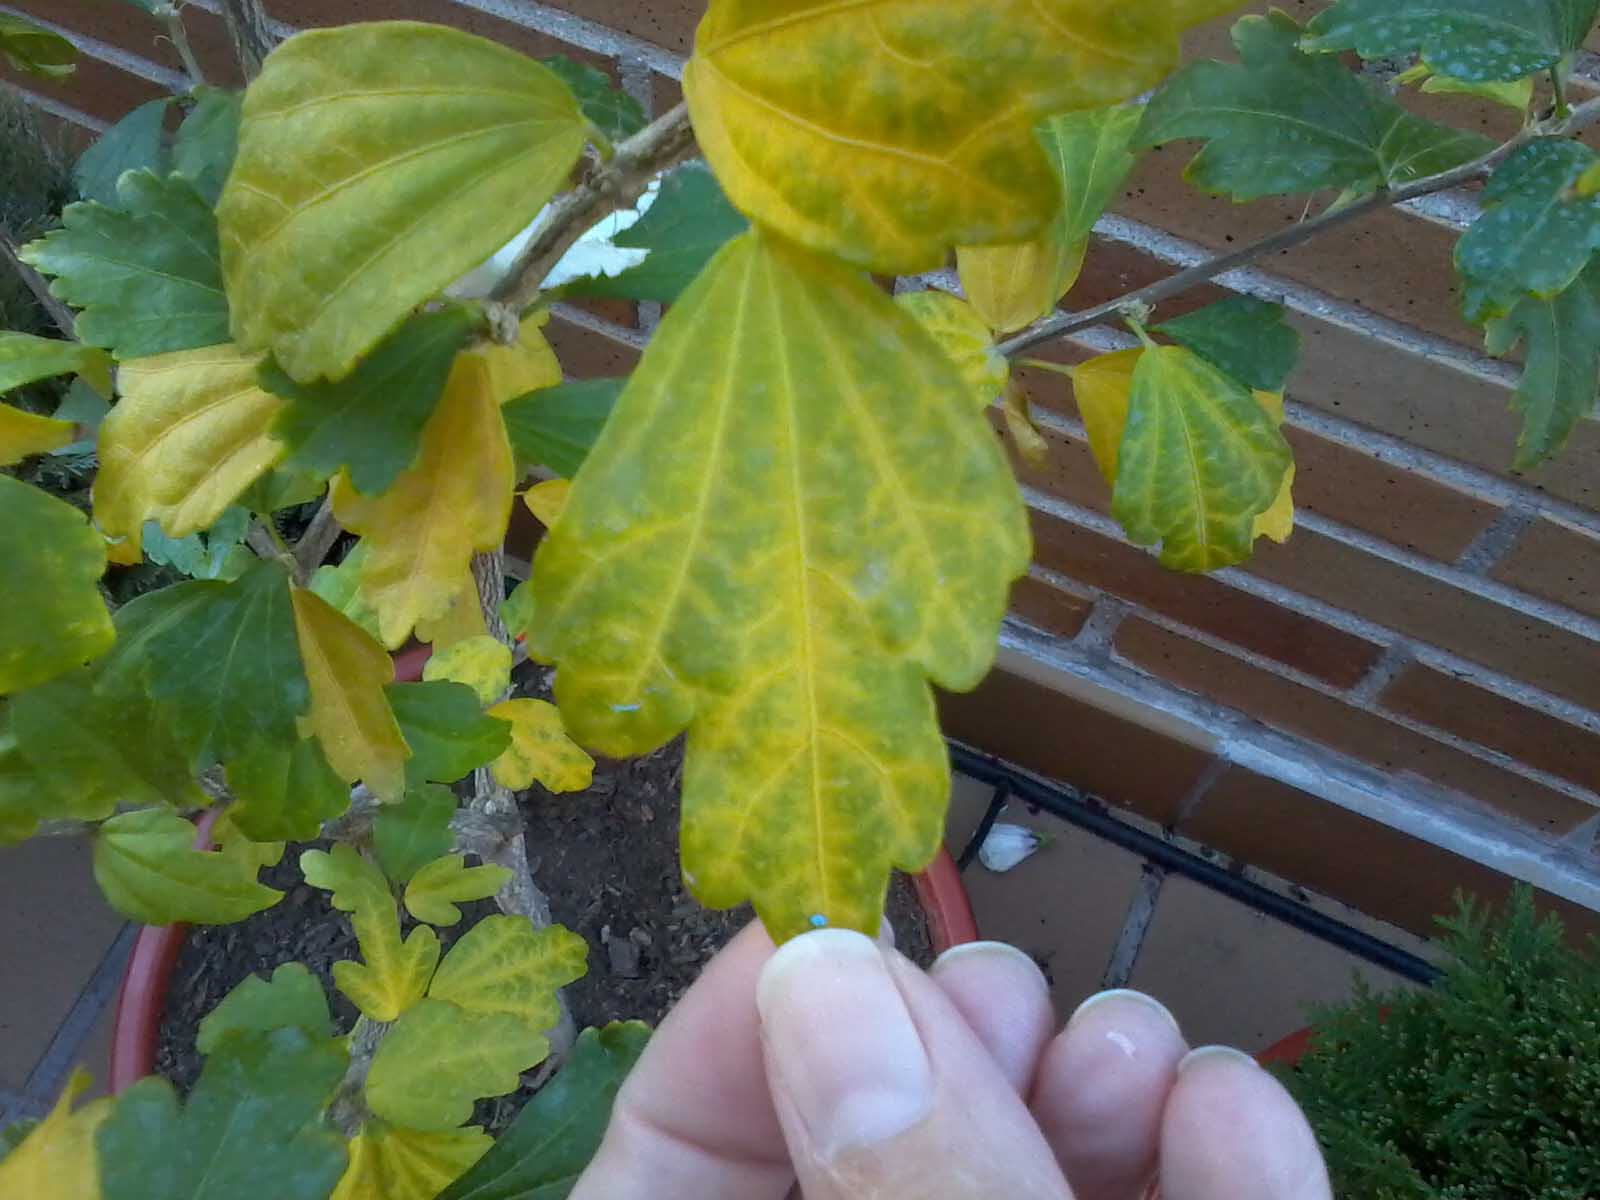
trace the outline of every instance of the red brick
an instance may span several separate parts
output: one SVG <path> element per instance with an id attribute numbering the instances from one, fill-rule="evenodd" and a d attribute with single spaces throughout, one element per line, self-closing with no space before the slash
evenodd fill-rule
<path id="1" fill-rule="evenodd" d="M 571 378 L 619 377 L 629 375 L 637 362 L 640 351 L 624 343 L 618 342 L 602 334 L 570 323 L 554 315 L 544 331 L 562 366 L 564 375 Z"/>
<path id="2" fill-rule="evenodd" d="M 1063 638 L 1072 638 L 1080 631 L 1092 608 L 1092 602 L 1073 595 L 1047 582 L 1029 576 L 1016 581 L 1010 594 L 1010 611 L 1044 631 Z"/>
<path id="3" fill-rule="evenodd" d="M 1553 520 L 1541 519 L 1523 534 L 1514 548 L 1492 571 L 1494 578 L 1592 616 L 1600 617 L 1600 539 Z"/>

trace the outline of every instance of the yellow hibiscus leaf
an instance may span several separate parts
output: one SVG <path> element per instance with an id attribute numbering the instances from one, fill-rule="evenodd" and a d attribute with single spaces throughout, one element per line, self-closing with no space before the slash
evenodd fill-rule
<path id="1" fill-rule="evenodd" d="M 103 422 L 99 435 L 100 469 L 93 488 L 95 521 L 110 538 L 136 538 L 146 519 L 155 519 L 169 536 L 180 537 L 210 527 L 231 503 L 284 455 L 284 447 L 268 433 L 285 401 L 257 387 L 258 357 L 226 344 L 127 361 L 118 376 L 123 396 Z"/>
<path id="2" fill-rule="evenodd" d="M 509 722 L 512 728 L 511 746 L 490 765 L 491 773 L 500 784 L 513 790 L 525 790 L 536 780 L 550 791 L 559 793 L 583 790 L 592 783 L 593 759 L 568 736 L 560 713 L 556 706 L 538 699 L 518 698 L 498 703 L 487 710 L 488 715 Z"/>
<path id="3" fill-rule="evenodd" d="M 346 783 L 361 780 L 382 800 L 398 802 L 404 791 L 404 764 L 410 753 L 382 689 L 394 680 L 394 662 L 380 644 L 348 618 L 312 592 L 296 587 L 291 590 L 294 618 L 302 658 L 313 701 L 306 722 L 319 739 L 331 767 Z"/>
<path id="4" fill-rule="evenodd" d="M 460 354 L 463 369 L 477 373 L 481 389 L 500 405 L 531 392 L 555 386 L 562 381 L 561 367 L 542 330 L 549 320 L 548 310 L 539 310 L 522 319 L 517 342 L 507 346 L 490 342 L 471 347 Z"/>
<path id="5" fill-rule="evenodd" d="M 1253 535 L 1258 538 L 1264 536 L 1279 544 L 1285 543 L 1293 531 L 1295 510 L 1292 490 L 1295 477 L 1295 464 L 1291 462 L 1285 475 L 1279 493 L 1271 506 L 1256 518 Z M 1253 393 L 1277 426 L 1281 427 L 1285 416 L 1283 394 L 1257 390 Z"/>
<path id="6" fill-rule="evenodd" d="M 586 974 L 587 943 L 583 937 L 557 924 L 537 929 L 522 915 L 486 916 L 465 933 L 452 947 L 439 966 L 428 995 L 451 1002 L 466 1012 L 515 1016 L 530 1030 L 543 1034 L 556 1026 L 560 1016 L 557 991 Z"/>
<path id="7" fill-rule="evenodd" d="M 440 616 L 427 620 L 419 620 L 415 628 L 415 637 L 420 642 L 428 643 L 437 651 L 446 649 L 464 640 L 487 635 L 488 631 L 474 577 L 470 570 L 464 570 L 451 593 L 449 604 Z"/>
<path id="8" fill-rule="evenodd" d="M 994 436 L 966 384 L 918 323 L 856 270 L 758 230 L 729 241 L 667 313 L 535 559 L 530 652 L 557 665 L 556 692 L 567 727 L 581 744 L 616 757 L 647 752 L 688 728 L 682 844 L 685 873 L 702 901 L 727 907 L 752 897 L 768 929 L 780 940 L 822 923 L 875 931 L 891 866 L 920 869 L 940 845 L 949 774 L 928 680 L 956 690 L 973 688 L 990 667 L 1010 582 L 1027 568 L 1030 548 L 1025 506 Z"/>
<path id="9" fill-rule="evenodd" d="M 1117 477 L 1119 450 L 1127 420 L 1134 371 L 1143 352 L 1140 347 L 1098 356 L 1074 368 L 1071 374 L 1074 394 L 1087 434 L 1093 456 L 1107 482 L 1114 485 Z"/>
<path id="10" fill-rule="evenodd" d="M 794 240 L 874 270 L 911 274 L 941 265 L 949 246 L 1018 242 L 1039 233 L 1058 208 L 1058 191 L 1033 129 L 1048 113 L 1111 105 L 1150 89 L 1177 65 L 1182 30 L 1238 5 L 1236 0 L 902 0 L 713 0 L 699 28 L 683 82 L 699 143 L 729 198 L 737 208 Z"/>
<path id="11" fill-rule="evenodd" d="M 0 466 L 14 465 L 27 457 L 61 448 L 75 440 L 76 430 L 72 422 L 56 420 L 27 412 L 9 405 L 0 404 Z"/>
<path id="12" fill-rule="evenodd" d="M 434 653 L 423 667 L 424 681 L 446 680 L 464 684 L 472 688 L 485 706 L 494 703 L 508 689 L 512 658 L 511 649 L 490 635 L 481 635 L 455 642 L 446 649 Z"/>
<path id="13" fill-rule="evenodd" d="M 497 397 L 488 388 L 482 363 L 468 354 L 459 356 L 438 406 L 423 430 L 418 460 L 381 496 L 359 494 L 342 473 L 332 486 L 333 510 L 345 527 L 361 535 L 370 549 L 362 572 L 362 588 L 376 611 L 384 643 L 392 649 L 402 644 L 418 625 L 441 621 L 455 604 L 474 552 L 491 550 L 502 544 L 516 487 L 513 457 Z"/>
<path id="14" fill-rule="evenodd" d="M 250 350 L 269 351 L 297 382 L 344 377 L 364 354 L 420 304 L 500 249 L 528 224 L 566 179 L 586 140 L 587 123 L 571 93 L 547 67 L 497 43 L 443 26 L 393 20 L 314 30 L 291 38 L 273 53 L 245 95 L 237 158 L 218 207 L 221 253 L 235 339 Z"/>
<path id="15" fill-rule="evenodd" d="M 95 1135 L 101 1123 L 111 1114 L 114 1101 L 108 1097 L 93 1101 L 74 1112 L 72 1102 L 90 1086 L 90 1076 L 80 1069 L 74 1072 L 52 1111 L 9 1154 L 0 1159 L 0 1195 L 30 1200 L 99 1200 L 101 1193 Z"/>
<path id="16" fill-rule="evenodd" d="M 329 1200 L 433 1200 L 481 1158 L 493 1144 L 493 1139 L 481 1128 L 474 1126 L 442 1132 L 425 1132 L 372 1121 L 349 1143 L 349 1165 Z"/>
<path id="17" fill-rule="evenodd" d="M 1029 241 L 1004 245 L 959 247 L 957 253 L 957 266 L 964 294 L 994 331 L 1007 332 L 1022 328 L 1052 309 L 1077 280 L 1087 251 L 1087 239 L 1065 245 L 1051 232 Z"/>
<path id="18" fill-rule="evenodd" d="M 960 298 L 938 290 L 924 290 L 899 295 L 895 301 L 913 316 L 943 349 L 967 386 L 974 405 L 981 412 L 1001 396 L 1009 380 L 1010 362 L 995 351 L 989 327 L 972 305 Z"/>
<path id="19" fill-rule="evenodd" d="M 1049 444 L 1035 425 L 1030 405 L 1026 396 L 1019 387 L 1011 386 L 1006 392 L 1003 414 L 1007 429 L 1017 449 L 1027 463 L 1037 466 L 1045 462 L 1049 454 Z"/>
<path id="20" fill-rule="evenodd" d="M 562 479 L 542 481 L 528 489 L 523 495 L 524 502 L 531 513 L 548 528 L 555 524 L 570 491 L 570 481 Z"/>

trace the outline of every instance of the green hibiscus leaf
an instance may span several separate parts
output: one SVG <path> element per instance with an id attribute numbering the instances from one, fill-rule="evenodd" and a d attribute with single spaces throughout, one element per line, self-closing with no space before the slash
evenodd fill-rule
<path id="1" fill-rule="evenodd" d="M 126 170 L 145 170 L 160 175 L 166 173 L 168 156 L 164 141 L 164 122 L 171 99 L 164 97 L 140 105 L 105 132 L 78 160 L 73 169 L 73 177 L 81 198 L 115 208 L 119 206 L 116 182 Z"/>
<path id="2" fill-rule="evenodd" d="M 195 104 L 180 126 L 173 148 L 174 170 L 192 181 L 208 202 L 215 207 L 236 156 L 243 98 L 241 94 L 209 86 L 199 86 L 193 93 Z"/>
<path id="3" fill-rule="evenodd" d="M 1585 268 L 1594 250 L 1600 247 L 1600 197 L 1574 195 L 1576 181 L 1600 161 L 1600 155 L 1579 142 L 1558 137 L 1538 140 L 1519 149 L 1496 170 L 1483 192 L 1484 212 L 1459 240 L 1454 260 L 1466 283 L 1464 305 L 1468 319 L 1477 322 L 1508 312 L 1524 294 L 1547 299 L 1568 287 Z"/>
<path id="4" fill-rule="evenodd" d="M 51 290 L 58 298 L 83 310 L 77 322 L 77 335 L 85 342 L 110 349 L 119 360 L 220 344 L 228 340 L 228 303 L 223 291 L 215 219 L 205 199 L 190 182 L 179 176 L 161 177 L 143 170 L 123 174 L 117 182 L 117 209 L 89 201 L 71 205 L 63 212 L 63 227 L 22 248 L 21 259 L 55 280 Z"/>
<path id="5" fill-rule="evenodd" d="M 638 221 L 611 239 L 614 246 L 649 251 L 644 261 L 613 276 L 593 276 L 573 280 L 562 286 L 563 294 L 673 302 L 721 246 L 750 227 L 747 219 L 730 205 L 705 162 L 697 160 L 679 166 L 664 178 L 659 195 Z"/>
<path id="6" fill-rule="evenodd" d="M 9 476 L 0 475 L 0 560 L 6 568 L 6 602 L 0 606 L 0 696 L 41 683 L 107 651 L 115 639 L 115 630 L 97 584 L 106 567 L 105 542 L 77 509 Z"/>
<path id="7" fill-rule="evenodd" d="M 371 495 L 382 494 L 417 459 L 422 430 L 441 397 L 457 352 L 464 346 L 481 318 L 467 307 L 453 306 L 414 315 L 381 343 L 354 371 L 338 382 L 298 383 L 270 360 L 260 370 L 261 387 L 290 401 L 276 422 L 274 434 L 291 448 L 287 465 L 327 476 L 344 468 L 358 491 Z"/>
<path id="8" fill-rule="evenodd" d="M 521 638 L 526 636 L 533 614 L 533 593 L 527 582 L 520 583 L 500 606 L 500 615 L 511 637 Z"/>
<path id="9" fill-rule="evenodd" d="M 227 763 L 227 779 L 238 801 L 230 811 L 234 824 L 248 837 L 257 841 L 306 841 L 320 836 L 323 824 L 343 814 L 350 805 L 349 788 L 329 765 L 318 738 L 300 738 L 289 747 L 266 743 Z"/>
<path id="10" fill-rule="evenodd" d="M 433 784 L 423 784 L 409 789 L 400 803 L 382 806 L 374 820 L 373 841 L 379 863 L 387 877 L 397 884 L 406 884 L 423 865 L 449 853 L 454 841 L 450 822 L 458 807 L 455 798 L 448 788 Z"/>
<path id="11" fill-rule="evenodd" d="M 572 478 L 599 437 L 627 381 L 619 379 L 571 380 L 555 387 L 532 392 L 508 402 L 501 410 L 518 463 L 546 466 L 564 478 Z"/>
<path id="12" fill-rule="evenodd" d="M 648 1027 L 638 1022 L 621 1022 L 582 1031 L 563 1069 L 532 1098 L 490 1151 L 469 1171 L 442 1193 L 438 1200 L 554 1200 L 567 1194 L 598 1149 L 620 1087 L 644 1050 L 650 1035 Z"/>
<path id="13" fill-rule="evenodd" d="M 509 723 L 486 715 L 476 694 L 467 685 L 443 680 L 428 682 L 398 683 L 385 686 L 385 693 L 412 755 L 406 766 L 409 787 L 426 782 L 449 783 L 462 778 L 478 767 L 487 765 L 507 749 L 512 736 Z"/>
<path id="14" fill-rule="evenodd" d="M 636 133 L 646 125 L 648 119 L 638 101 L 615 86 L 605 73 L 593 67 L 579 63 L 564 55 L 552 55 L 538 60 L 565 83 L 576 99 L 583 114 L 603 134 L 612 141 L 624 139 Z"/>
<path id="15" fill-rule="evenodd" d="M 284 1028 L 264 1035 L 229 1038 L 212 1053 L 194 1090 L 181 1108 L 173 1086 L 156 1077 L 141 1080 L 124 1093 L 96 1136 L 101 1164 L 102 1200 L 218 1200 L 222 1198 L 271 1197 L 275 1200 L 326 1200 L 347 1165 L 343 1140 L 323 1124 L 322 1111 L 346 1071 L 346 1054 L 340 1044 L 327 1037 L 314 1037 L 299 1028 Z"/>
<path id="16" fill-rule="evenodd" d="M 254 974 L 248 976 L 236 987 L 200 1022 L 195 1045 L 201 1054 L 210 1056 L 229 1036 L 266 1034 L 284 1028 L 301 1030 L 314 1040 L 329 1038 L 333 1024 L 322 984 L 300 963 L 286 963 L 277 967 L 269 980 Z"/>
<path id="17" fill-rule="evenodd" d="M 1247 387 L 1266 392 L 1281 392 L 1299 359 L 1300 333 L 1284 322 L 1284 307 L 1239 295 L 1154 327 L 1160 332 L 1192 350 Z"/>
<path id="18" fill-rule="evenodd" d="M 1309 22 L 1306 48 L 1315 51 L 1355 50 L 1366 59 L 1419 54 L 1435 72 L 1462 80 L 1477 82 L 1516 80 L 1555 65 L 1565 56 L 1581 47 L 1600 10 L 1600 0 L 1341 0 Z"/>
<path id="19" fill-rule="evenodd" d="M 1393 100 L 1331 58 L 1306 54 L 1299 49 L 1301 29 L 1292 19 L 1277 11 L 1265 16 L 1247 16 L 1234 27 L 1233 37 L 1242 61 L 1238 65 L 1206 60 L 1181 69 L 1150 101 L 1136 143 L 1151 146 L 1182 138 L 1204 139 L 1207 144 L 1186 170 L 1186 177 L 1200 189 L 1246 201 L 1270 195 L 1340 189 L 1357 194 L 1399 185 L 1449 169 L 1487 153 L 1495 143 L 1414 117 Z"/>
<path id="20" fill-rule="evenodd" d="M 14 331 L 0 330 L 0 395 L 35 381 L 70 373 L 83 373 L 103 383 L 108 394 L 110 361 L 101 349 L 78 342 L 44 337 Z M 56 417 L 66 419 L 59 410 Z"/>
<path id="21" fill-rule="evenodd" d="M 287 574 L 275 562 L 259 561 L 234 581 L 188 581 L 137 598 L 118 612 L 119 642 L 103 668 L 113 687 L 142 686 L 167 715 L 175 732 L 201 761 L 242 759 L 261 746 L 291 746 L 298 738 L 295 719 L 309 709 L 310 695 L 291 613 Z"/>
<path id="22" fill-rule="evenodd" d="M 414 309 L 507 244 L 564 184 L 586 141 L 587 123 L 568 88 L 547 67 L 497 43 L 442 26 L 394 20 L 303 32 L 277 48 L 246 95 L 237 158 L 218 208 L 229 295 L 234 305 L 234 340 L 247 350 L 270 351 L 289 376 L 300 382 L 343 377 Z"/>
<path id="23" fill-rule="evenodd" d="M 257 881 L 260 863 L 246 856 L 194 849 L 195 829 L 191 823 L 169 810 L 147 809 L 117 815 L 104 822 L 95 833 L 93 859 L 95 878 L 108 902 L 122 914 L 148 925 L 164 925 L 176 922 L 222 924 L 236 922 L 277 903 L 284 894 Z"/>
<path id="24" fill-rule="evenodd" d="M 1600 391 L 1600 268 L 1591 265 L 1572 286 L 1550 299 L 1524 298 L 1504 317 L 1488 323 L 1488 349 L 1497 356 L 1509 353 L 1519 342 L 1526 342 L 1525 366 L 1514 404 L 1524 420 L 1513 468 L 1527 471 L 1560 451 L 1580 419 L 1593 414 Z"/>
<path id="25" fill-rule="evenodd" d="M 78 56 L 77 48 L 70 40 L 25 18 L 8 14 L 0 14 L 0 56 L 15 69 L 47 79 L 63 79 L 74 71 Z"/>
<path id="26" fill-rule="evenodd" d="M 1134 542 L 1148 546 L 1160 542 L 1164 566 L 1199 573 L 1238 563 L 1250 556 L 1258 516 L 1274 505 L 1292 461 L 1290 449 L 1267 411 L 1244 385 L 1185 347 L 1148 345 L 1134 370 L 1128 418 L 1121 441 L 1112 512 Z"/>

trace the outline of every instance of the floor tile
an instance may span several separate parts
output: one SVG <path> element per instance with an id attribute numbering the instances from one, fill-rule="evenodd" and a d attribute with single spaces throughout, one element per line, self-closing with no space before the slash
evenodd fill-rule
<path id="1" fill-rule="evenodd" d="M 1168 877 L 1129 984 L 1162 1000 L 1176 1014 L 1191 1044 L 1224 1043 L 1257 1052 L 1306 1024 L 1308 1005 L 1337 1002 L 1349 996 L 1357 974 L 1379 989 L 1410 985 L 1396 976 L 1183 878 Z"/>
<path id="2" fill-rule="evenodd" d="M 0 1090 L 21 1092 L 29 1074 L 121 928 L 123 920 L 106 905 L 92 877 L 90 845 L 85 841 L 73 838 L 41 838 L 0 850 L 0 960 L 12 965 L 0 989 Z"/>
<path id="3" fill-rule="evenodd" d="M 84 1099 L 91 1099 L 108 1094 L 108 1084 L 111 1044 L 116 1004 L 114 993 L 105 1003 L 93 1028 L 77 1056 L 75 1064 L 87 1070 L 92 1077 L 92 1086 L 84 1095 Z"/>

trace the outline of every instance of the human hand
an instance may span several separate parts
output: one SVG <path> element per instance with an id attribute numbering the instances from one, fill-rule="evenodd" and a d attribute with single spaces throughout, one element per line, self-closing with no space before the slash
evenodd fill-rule
<path id="1" fill-rule="evenodd" d="M 1139 1200 L 1159 1169 L 1162 1200 L 1329 1200 L 1329 1183 L 1310 1128 L 1285 1090 L 1239 1052 L 1216 1047 L 1190 1051 L 1171 1015 L 1153 999 L 1129 992 L 1105 992 L 1085 1003 L 1059 1034 L 1043 977 L 1027 955 L 999 943 L 979 943 L 948 952 L 925 974 L 893 950 L 841 929 L 807 933 L 778 949 L 755 923 L 723 950 L 664 1021 L 619 1095 L 603 1145 L 571 1196 L 577 1200 L 785 1200 L 798 1181 L 806 1200 Z"/>

